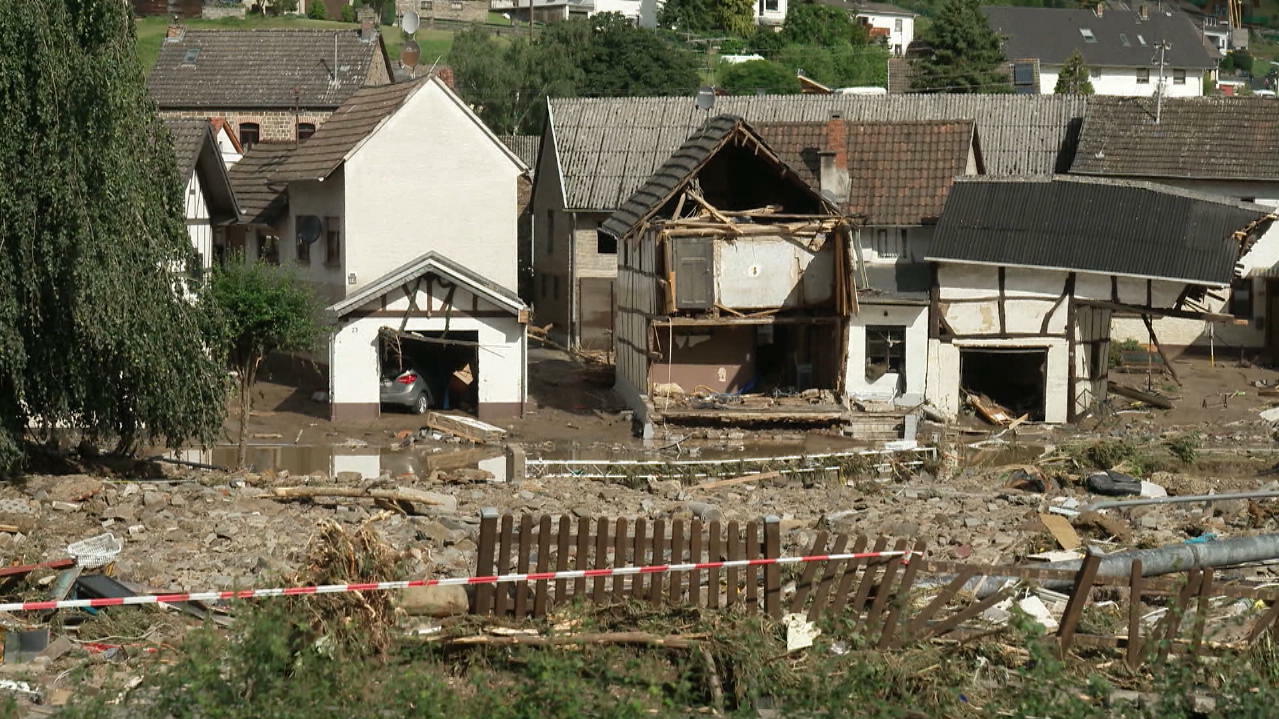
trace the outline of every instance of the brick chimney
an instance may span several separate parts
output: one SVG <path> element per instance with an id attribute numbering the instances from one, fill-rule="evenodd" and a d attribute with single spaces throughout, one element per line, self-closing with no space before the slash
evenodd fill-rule
<path id="1" fill-rule="evenodd" d="M 456 91 L 454 74 L 453 69 L 449 66 L 437 66 L 434 73 L 450 90 Z"/>
<path id="2" fill-rule="evenodd" d="M 841 113 L 833 113 L 825 126 L 822 150 L 819 152 L 820 162 L 820 173 L 819 177 L 820 189 L 824 194 L 829 194 L 833 200 L 842 205 L 847 200 L 850 184 L 848 169 L 847 125 Z"/>
<path id="3" fill-rule="evenodd" d="M 1097 3 L 1094 8 L 1095 15 L 1099 18 L 1104 17 L 1104 1 Z"/>
<path id="4" fill-rule="evenodd" d="M 179 17 L 175 15 L 166 29 L 165 42 L 179 42 L 183 39 L 185 32 L 185 26 L 182 25 Z"/>

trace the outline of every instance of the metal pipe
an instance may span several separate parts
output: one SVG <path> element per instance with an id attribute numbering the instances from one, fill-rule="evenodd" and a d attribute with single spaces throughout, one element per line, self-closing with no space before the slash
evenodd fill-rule
<path id="1" fill-rule="evenodd" d="M 1143 576 L 1155 576 L 1194 569 L 1222 567 L 1279 558 L 1279 534 L 1265 534 L 1199 543 L 1182 543 L 1151 549 L 1125 551 L 1104 556 L 1098 569 L 1098 576 L 1129 576 L 1133 560 L 1141 560 Z M 973 578 L 964 588 L 980 597 L 992 594 L 1012 578 L 994 576 Z M 1038 565 L 1037 568 L 1064 570 L 1079 570 L 1083 560 L 1069 560 Z M 1072 580 L 1045 580 L 1041 585 L 1050 589 L 1070 589 L 1073 585 Z"/>
<path id="2" fill-rule="evenodd" d="M 1197 495 L 1185 495 L 1096 502 L 1079 508 L 1080 512 L 1108 509 L 1153 505 L 1220 501 L 1250 499 L 1266 499 L 1279 498 L 1279 490 Z"/>

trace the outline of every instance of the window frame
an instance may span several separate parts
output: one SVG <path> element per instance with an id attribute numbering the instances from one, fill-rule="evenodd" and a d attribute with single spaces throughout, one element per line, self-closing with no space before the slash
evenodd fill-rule
<path id="1" fill-rule="evenodd" d="M 1173 84 L 1182 85 L 1186 84 L 1187 80 L 1187 71 L 1184 69 L 1173 69 Z"/>
<path id="2" fill-rule="evenodd" d="M 341 263 L 342 235 L 340 217 L 325 217 L 325 251 L 324 264 L 328 267 L 339 267 Z"/>
<path id="3" fill-rule="evenodd" d="M 1150 68 L 1136 68 L 1136 84 L 1150 84 Z"/>
<path id="4" fill-rule="evenodd" d="M 297 122 L 295 128 L 296 136 L 299 141 L 308 139 L 316 133 L 317 129 L 317 125 L 312 122 Z"/>
<path id="5" fill-rule="evenodd" d="M 254 122 L 242 122 L 237 125 L 237 130 L 241 145 L 246 151 L 253 145 L 261 142 L 261 127 L 260 123 Z"/>

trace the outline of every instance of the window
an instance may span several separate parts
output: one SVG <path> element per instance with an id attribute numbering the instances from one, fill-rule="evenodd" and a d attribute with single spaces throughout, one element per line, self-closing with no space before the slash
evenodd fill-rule
<path id="1" fill-rule="evenodd" d="M 462 2 L 459 0 L 452 0 L 450 3 L 450 9 L 456 11 L 462 10 Z"/>
<path id="2" fill-rule="evenodd" d="M 875 254 L 872 260 L 895 260 L 903 254 L 903 231 L 898 229 L 882 229 L 865 230 L 863 248 Z"/>
<path id="3" fill-rule="evenodd" d="M 304 122 L 299 122 L 296 127 L 297 137 L 299 141 L 308 139 L 316 133 L 316 126 L 314 123 Z"/>
<path id="4" fill-rule="evenodd" d="M 894 29 L 896 33 L 901 33 L 903 29 L 903 18 L 896 18 L 894 21 Z"/>
<path id="5" fill-rule="evenodd" d="M 419 9 L 429 11 L 433 9 L 433 0 L 420 0 L 419 5 Z"/>
<path id="6" fill-rule="evenodd" d="M 1173 74 L 1173 80 L 1174 84 L 1178 84 L 1182 85 L 1186 84 L 1186 70 L 1182 69 L 1174 69 Z"/>
<path id="7" fill-rule="evenodd" d="M 597 254 L 617 255 L 617 239 L 605 233 L 597 231 Z"/>
<path id="8" fill-rule="evenodd" d="M 1253 314 L 1253 303 L 1252 280 L 1248 278 L 1240 278 L 1232 282 L 1229 306 L 1229 312 L 1236 317 L 1251 319 Z"/>
<path id="9" fill-rule="evenodd" d="M 191 65 L 195 64 L 200 54 L 201 50 L 200 48 L 190 48 L 184 53 L 183 64 Z"/>
<path id="10" fill-rule="evenodd" d="M 279 254 L 278 237 L 272 234 L 259 233 L 257 236 L 258 245 L 257 250 L 257 260 L 274 265 L 279 265 Z"/>
<path id="11" fill-rule="evenodd" d="M 1013 79 L 1014 91 L 1019 94 L 1037 94 L 1035 78 L 1035 68 L 1033 63 L 1022 63 L 1013 63 Z"/>
<path id="12" fill-rule="evenodd" d="M 1097 40 L 1093 32 L 1088 28 L 1080 28 L 1079 31 L 1085 43 L 1096 43 Z"/>
<path id="13" fill-rule="evenodd" d="M 1138 68 L 1136 71 L 1136 82 L 1139 84 L 1148 84 L 1150 80 L 1150 70 L 1147 68 Z"/>
<path id="14" fill-rule="evenodd" d="M 239 124 L 239 134 L 242 147 L 246 150 L 260 141 L 260 129 L 258 123 L 245 122 Z"/>
<path id="15" fill-rule="evenodd" d="M 866 381 L 873 382 L 889 372 L 897 373 L 899 377 L 899 388 L 905 372 L 905 326 L 870 325 L 866 327 L 865 363 Z"/>
<path id="16" fill-rule="evenodd" d="M 341 265 L 341 231 L 340 218 L 334 217 L 327 217 L 325 225 L 326 229 L 325 242 L 325 264 L 332 267 Z"/>
<path id="17" fill-rule="evenodd" d="M 553 299 L 558 300 L 560 296 L 560 279 L 558 275 L 552 276 Z"/>

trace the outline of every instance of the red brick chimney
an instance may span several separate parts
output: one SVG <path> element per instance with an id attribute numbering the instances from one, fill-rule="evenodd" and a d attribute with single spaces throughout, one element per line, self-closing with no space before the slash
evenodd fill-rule
<path id="1" fill-rule="evenodd" d="M 171 20 L 167 28 L 165 37 L 166 41 L 171 41 L 176 42 L 181 41 L 185 33 L 185 28 L 181 23 L 179 17 L 175 15 Z"/>
<path id="2" fill-rule="evenodd" d="M 435 71 L 435 75 L 448 87 L 452 90 L 456 91 L 454 72 L 450 66 L 438 66 Z"/>
<path id="3" fill-rule="evenodd" d="M 824 194 L 828 194 L 839 204 L 846 202 L 850 186 L 848 167 L 848 130 L 846 122 L 840 113 L 833 113 L 825 125 L 823 145 L 819 153 L 820 161 L 819 188 Z"/>

